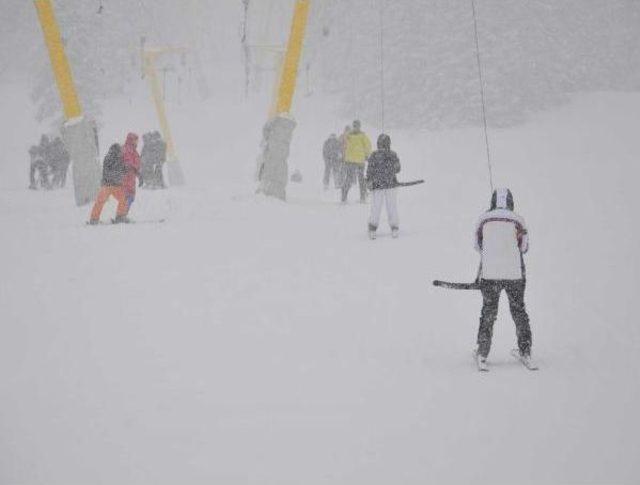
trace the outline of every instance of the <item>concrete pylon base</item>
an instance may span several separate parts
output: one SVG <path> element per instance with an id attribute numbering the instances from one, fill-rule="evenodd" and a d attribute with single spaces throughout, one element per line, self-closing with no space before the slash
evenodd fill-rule
<path id="1" fill-rule="evenodd" d="M 101 165 L 98 158 L 97 133 L 95 126 L 91 121 L 83 117 L 68 120 L 64 123 L 61 131 L 63 140 L 71 159 L 75 202 L 77 206 L 82 206 L 93 202 L 100 188 L 101 178 Z"/>
<path id="2" fill-rule="evenodd" d="M 267 122 L 264 128 L 264 149 L 262 159 L 262 165 L 259 176 L 260 185 L 258 191 L 266 195 L 286 200 L 286 190 L 288 179 L 288 159 L 293 132 L 296 126 L 296 122 L 292 119 L 284 116 L 277 116 Z"/>

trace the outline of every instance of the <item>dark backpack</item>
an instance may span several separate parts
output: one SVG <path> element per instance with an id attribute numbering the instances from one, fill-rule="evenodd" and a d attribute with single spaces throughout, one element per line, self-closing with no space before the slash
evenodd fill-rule
<path id="1" fill-rule="evenodd" d="M 118 144 L 113 144 L 105 157 L 103 164 L 103 170 L 102 185 L 107 186 L 121 186 L 125 171 L 125 166 L 123 156 L 122 147 Z"/>

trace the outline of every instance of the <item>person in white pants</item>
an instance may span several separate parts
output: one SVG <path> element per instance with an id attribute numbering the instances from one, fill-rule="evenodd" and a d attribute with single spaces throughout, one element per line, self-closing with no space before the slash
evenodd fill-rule
<path id="1" fill-rule="evenodd" d="M 387 217 L 394 238 L 398 236 L 399 226 L 399 219 L 397 207 L 397 181 L 396 176 L 401 170 L 400 162 L 396 153 L 391 150 L 391 141 L 389 135 L 381 134 L 377 141 L 377 150 L 369 156 L 366 177 L 367 185 L 373 193 L 368 229 L 370 238 L 375 239 L 380 219 L 383 203 L 386 205 Z"/>

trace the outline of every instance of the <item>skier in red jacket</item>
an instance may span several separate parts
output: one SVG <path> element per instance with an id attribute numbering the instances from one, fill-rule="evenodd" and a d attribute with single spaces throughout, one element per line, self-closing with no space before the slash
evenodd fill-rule
<path id="1" fill-rule="evenodd" d="M 138 136 L 134 133 L 128 133 L 123 149 L 123 156 L 125 168 L 125 174 L 122 183 L 122 187 L 124 191 L 127 202 L 127 215 L 135 199 L 136 189 L 136 176 L 139 180 L 139 186 L 142 186 L 143 182 L 141 171 L 141 158 L 137 151 Z"/>

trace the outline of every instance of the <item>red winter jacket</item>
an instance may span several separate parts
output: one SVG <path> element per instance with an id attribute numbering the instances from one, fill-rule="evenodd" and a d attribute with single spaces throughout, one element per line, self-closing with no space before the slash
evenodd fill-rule
<path id="1" fill-rule="evenodd" d="M 128 133 L 123 149 L 123 157 L 126 170 L 123 180 L 122 185 L 125 194 L 135 194 L 136 190 L 136 177 L 139 176 L 141 167 L 141 160 L 136 148 L 137 148 L 138 136 L 133 133 Z"/>

